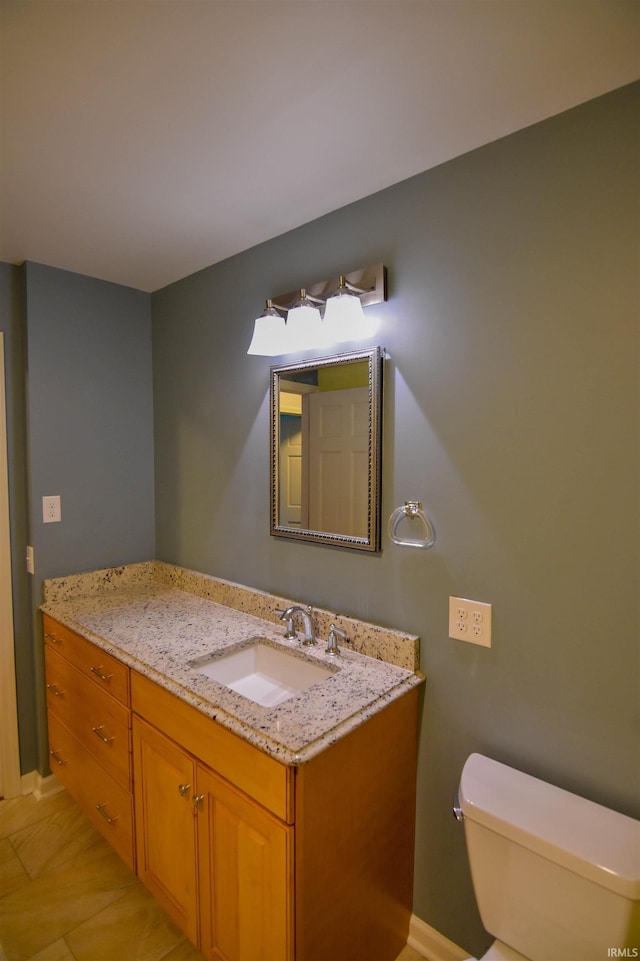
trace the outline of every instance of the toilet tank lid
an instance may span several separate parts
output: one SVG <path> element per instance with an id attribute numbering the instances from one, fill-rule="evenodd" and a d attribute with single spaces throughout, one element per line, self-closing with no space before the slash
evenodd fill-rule
<path id="1" fill-rule="evenodd" d="M 578 874 L 631 900 L 640 900 L 640 822 L 479 754 L 472 754 L 466 761 L 461 776 L 459 798 L 464 817 L 488 828 Z"/>

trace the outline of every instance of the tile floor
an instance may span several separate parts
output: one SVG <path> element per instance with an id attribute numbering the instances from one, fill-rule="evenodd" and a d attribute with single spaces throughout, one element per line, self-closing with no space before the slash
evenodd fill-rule
<path id="1" fill-rule="evenodd" d="M 0 801 L 0 961 L 202 961 L 202 957 L 184 936 L 64 791 L 39 801 L 32 796 Z M 419 954 L 407 945 L 396 961 L 424 961 Z"/>

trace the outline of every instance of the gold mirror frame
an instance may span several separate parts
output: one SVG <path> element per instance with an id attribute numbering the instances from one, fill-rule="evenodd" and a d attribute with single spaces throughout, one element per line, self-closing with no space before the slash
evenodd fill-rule
<path id="1" fill-rule="evenodd" d="M 271 535 L 276 536 L 372 552 L 380 550 L 382 416 L 382 383 L 383 355 L 380 347 L 338 354 L 271 367 L 270 405 L 271 421 Z M 281 479 L 280 450 L 281 446 L 281 411 L 281 384 L 289 382 L 299 382 L 312 377 L 315 372 L 321 372 L 320 377 L 332 369 L 355 364 L 367 364 L 368 419 L 368 437 L 366 493 L 367 517 L 358 533 L 314 529 L 308 526 L 290 526 L 280 517 Z M 310 473 L 307 467 L 307 482 Z"/>

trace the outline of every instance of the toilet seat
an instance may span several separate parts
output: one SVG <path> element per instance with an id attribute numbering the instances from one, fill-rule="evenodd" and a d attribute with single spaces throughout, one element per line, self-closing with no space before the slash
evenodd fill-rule
<path id="1" fill-rule="evenodd" d="M 465 961 L 531 961 L 526 957 L 507 945 L 497 939 L 490 946 L 480 959 L 470 958 Z"/>

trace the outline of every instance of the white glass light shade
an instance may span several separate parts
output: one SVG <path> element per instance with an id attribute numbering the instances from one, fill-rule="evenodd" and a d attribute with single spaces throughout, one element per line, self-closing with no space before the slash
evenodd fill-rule
<path id="1" fill-rule="evenodd" d="M 313 349 L 323 345 L 323 323 L 318 309 L 306 296 L 303 289 L 300 298 L 296 305 L 289 309 L 287 317 L 287 349 L 293 352 L 298 351 Z"/>
<path id="2" fill-rule="evenodd" d="M 284 319 L 268 300 L 265 312 L 255 320 L 253 336 L 247 352 L 249 354 L 264 356 L 277 356 L 286 353 L 289 349 L 286 343 L 286 327 Z"/>
<path id="3" fill-rule="evenodd" d="M 328 299 L 326 305 L 324 323 L 326 337 L 329 343 L 337 343 L 347 341 L 364 339 L 373 335 L 377 329 L 374 319 L 366 317 L 358 296 L 341 288 L 336 294 Z"/>

